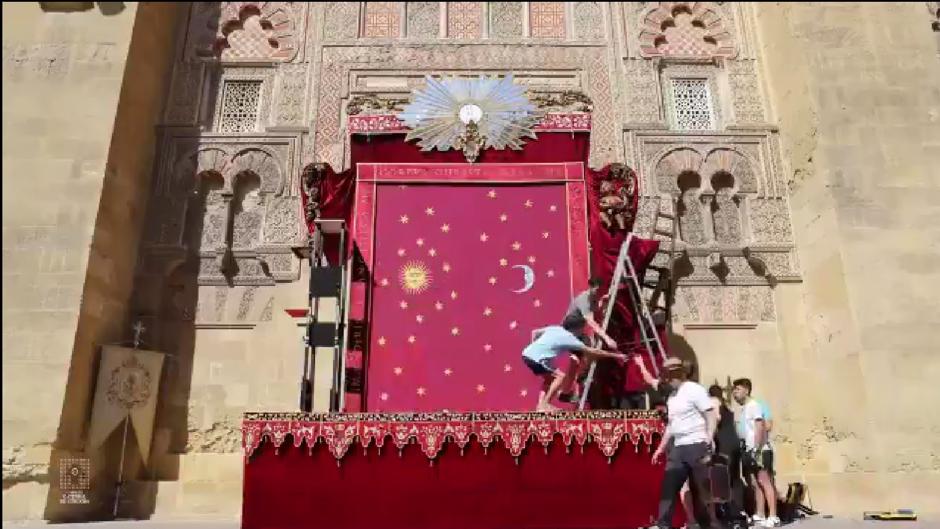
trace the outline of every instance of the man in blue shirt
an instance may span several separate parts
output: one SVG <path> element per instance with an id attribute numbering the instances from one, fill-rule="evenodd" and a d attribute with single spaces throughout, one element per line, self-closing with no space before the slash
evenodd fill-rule
<path id="1" fill-rule="evenodd" d="M 562 387 L 567 387 L 579 370 L 583 356 L 583 361 L 601 357 L 614 358 L 622 361 L 626 361 L 626 356 L 620 353 L 609 352 L 587 346 L 578 337 L 584 330 L 587 321 L 579 311 L 566 316 L 561 326 L 549 326 L 533 332 L 534 341 L 522 352 L 522 360 L 534 374 L 542 378 L 543 382 L 536 411 L 552 411 L 558 409 L 550 404 Z M 554 367 L 554 363 L 566 354 L 570 357 L 567 371 Z"/>

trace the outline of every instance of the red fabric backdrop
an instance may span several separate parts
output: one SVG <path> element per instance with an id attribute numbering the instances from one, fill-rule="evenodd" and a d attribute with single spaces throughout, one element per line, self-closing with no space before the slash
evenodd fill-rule
<path id="1" fill-rule="evenodd" d="M 477 164 L 502 163 L 586 162 L 589 154 L 589 132 L 541 132 L 536 140 L 528 142 L 523 150 L 482 151 Z M 464 163 L 463 154 L 455 151 L 437 152 L 423 152 L 413 143 L 404 143 L 402 134 L 386 134 L 373 136 L 357 135 L 351 137 L 351 158 L 353 166 L 357 163 Z M 598 189 L 601 181 L 607 177 L 610 168 L 606 167 L 600 170 L 587 172 L 588 193 L 589 233 L 592 250 L 592 274 L 609 282 L 616 262 L 616 258 L 625 234 L 610 231 L 601 224 L 597 209 Z M 321 213 L 322 217 L 351 219 L 355 181 L 355 168 L 338 174 L 328 170 L 321 188 Z M 612 362 L 602 362 L 598 375 L 597 393 L 592 400 L 593 407 L 605 407 L 622 392 L 642 389 L 642 381 L 631 361 L 625 369 Z M 613 336 L 627 350 L 626 344 L 640 340 L 628 301 L 623 295 L 619 300 L 611 330 Z M 632 248 L 631 256 L 638 271 L 644 271 L 656 253 L 658 242 L 637 239 L 637 244 Z M 648 361 L 650 357 L 644 353 L 643 357 Z M 414 390 L 417 398 L 417 386 Z"/>
<path id="2" fill-rule="evenodd" d="M 565 184 L 520 186 L 440 185 L 390 185 L 381 185 L 377 190 L 374 276 L 376 284 L 372 297 L 370 357 L 368 363 L 367 407 L 368 411 L 438 411 L 530 410 L 537 402 L 538 380 L 521 364 L 520 351 L 531 341 L 531 330 L 559 322 L 571 298 Z M 526 292 L 524 277 L 532 269 L 532 283 Z"/>

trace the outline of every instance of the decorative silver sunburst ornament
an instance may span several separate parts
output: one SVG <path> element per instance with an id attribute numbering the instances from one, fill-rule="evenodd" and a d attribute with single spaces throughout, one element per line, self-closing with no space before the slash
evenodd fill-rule
<path id="1" fill-rule="evenodd" d="M 513 83 L 513 76 L 509 74 L 502 78 L 488 78 L 481 76 L 476 79 L 451 78 L 438 80 L 430 76 L 426 77 L 427 84 L 424 89 L 414 91 L 412 100 L 398 116 L 410 130 L 405 141 L 416 139 L 424 152 L 435 149 L 443 151 L 453 148 L 462 150 L 468 162 L 473 163 L 484 148 L 521 150 L 523 146 L 523 138 L 537 138 L 532 127 L 538 122 L 539 116 L 534 105 L 526 97 L 524 88 Z"/>

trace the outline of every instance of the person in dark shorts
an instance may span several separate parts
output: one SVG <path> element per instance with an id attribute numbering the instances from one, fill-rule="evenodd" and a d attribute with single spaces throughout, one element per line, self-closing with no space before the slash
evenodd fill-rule
<path id="1" fill-rule="evenodd" d="M 688 371 L 679 358 L 666 359 L 663 366 L 663 381 L 672 389 L 667 402 L 668 422 L 665 434 L 652 458 L 655 465 L 668 449 L 668 454 L 664 476 L 662 481 L 657 520 L 653 528 L 668 529 L 671 525 L 676 499 L 687 480 L 690 484 L 693 508 L 700 525 L 708 529 L 716 526 L 716 522 L 705 505 L 709 496 L 707 468 L 713 448 L 713 439 L 717 423 L 712 403 L 704 387 L 688 379 Z"/>
<path id="2" fill-rule="evenodd" d="M 550 404 L 565 383 L 569 383 L 581 367 L 581 358 L 571 352 L 577 352 L 590 359 L 607 357 L 625 361 L 626 357 L 619 353 L 609 352 L 587 346 L 576 335 L 582 333 L 587 321 L 579 314 L 572 314 L 565 318 L 562 326 L 549 326 L 533 332 L 533 341 L 522 353 L 523 362 L 535 375 L 542 378 L 543 382 L 536 411 L 551 411 L 557 409 Z M 552 364 L 567 354 L 569 358 L 568 370 L 559 369 Z"/>
<path id="3" fill-rule="evenodd" d="M 773 449 L 769 439 L 764 416 L 764 407 L 755 399 L 751 398 L 752 384 L 749 379 L 743 378 L 733 381 L 733 396 L 736 402 L 742 406 L 737 429 L 739 434 L 743 438 L 745 451 L 742 458 L 743 473 L 751 487 L 756 502 L 755 514 L 752 519 L 755 525 L 766 527 L 778 527 L 781 523 L 776 511 L 777 495 L 772 478 L 773 472 Z M 765 503 L 767 516 L 765 517 Z"/>
<path id="4" fill-rule="evenodd" d="M 720 459 L 727 463 L 731 492 L 731 497 L 724 516 L 725 521 L 739 519 L 743 513 L 744 484 L 741 479 L 741 443 L 736 431 L 734 414 L 727 405 L 722 388 L 718 384 L 713 384 L 708 388 L 708 392 L 714 406 L 717 420 L 717 425 L 715 435 L 715 452 Z"/>

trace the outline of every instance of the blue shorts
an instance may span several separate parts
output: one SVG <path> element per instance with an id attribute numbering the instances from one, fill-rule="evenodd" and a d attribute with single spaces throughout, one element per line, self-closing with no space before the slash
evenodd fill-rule
<path id="1" fill-rule="evenodd" d="M 546 359 L 541 361 L 536 361 L 524 356 L 522 358 L 525 364 L 534 374 L 538 376 L 553 375 L 555 371 L 551 365 L 550 360 Z"/>

